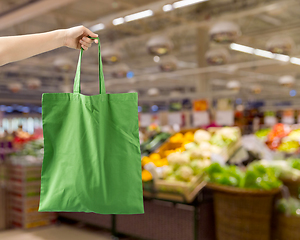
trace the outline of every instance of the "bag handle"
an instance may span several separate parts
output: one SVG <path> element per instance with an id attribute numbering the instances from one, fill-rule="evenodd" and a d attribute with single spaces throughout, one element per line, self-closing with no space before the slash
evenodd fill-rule
<path id="1" fill-rule="evenodd" d="M 99 78 L 99 93 L 102 94 L 106 94 L 104 78 L 103 72 L 103 68 L 101 54 L 101 47 L 99 37 L 95 38 L 89 37 L 91 39 L 98 39 L 98 52 Z M 77 67 L 75 78 L 74 80 L 73 93 L 81 93 L 80 80 L 81 66 L 81 62 L 83 53 L 83 49 L 81 48 L 78 62 Z"/>

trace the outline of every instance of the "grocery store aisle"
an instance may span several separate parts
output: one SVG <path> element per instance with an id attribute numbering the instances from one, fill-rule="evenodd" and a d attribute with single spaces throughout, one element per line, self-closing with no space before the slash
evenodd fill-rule
<path id="1" fill-rule="evenodd" d="M 103 236 L 98 233 L 89 231 L 90 230 L 82 229 L 70 226 L 63 225 L 61 226 L 52 226 L 30 230 L 23 230 L 19 229 L 15 230 L 11 230 L 0 232 L 0 239 L 3 240 L 65 240 L 69 239 L 76 240 L 84 240 L 82 239 L 91 240 L 108 240 L 112 239 L 108 236 Z"/>

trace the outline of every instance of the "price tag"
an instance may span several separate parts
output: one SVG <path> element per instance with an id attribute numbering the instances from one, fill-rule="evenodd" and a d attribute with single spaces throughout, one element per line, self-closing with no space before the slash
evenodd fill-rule
<path id="1" fill-rule="evenodd" d="M 218 110 L 216 113 L 216 124 L 219 125 L 223 126 L 226 125 L 226 126 L 230 126 L 234 125 L 234 114 L 233 110 Z"/>
<path id="2" fill-rule="evenodd" d="M 193 112 L 193 126 L 196 127 L 209 125 L 210 121 L 209 119 L 209 115 L 207 111 L 199 111 L 197 112 Z"/>
<path id="3" fill-rule="evenodd" d="M 152 118 L 151 114 L 145 113 L 141 114 L 140 115 L 140 126 L 143 127 L 147 127 L 151 124 Z"/>
<path id="4" fill-rule="evenodd" d="M 277 122 L 277 118 L 274 116 L 266 116 L 265 115 L 264 120 L 265 125 L 270 126 L 272 126 L 276 124 Z"/>
<path id="5" fill-rule="evenodd" d="M 177 125 L 181 125 L 182 123 L 182 113 L 178 112 L 171 112 L 173 113 L 169 113 L 168 116 L 168 123 L 170 126 Z"/>
<path id="6" fill-rule="evenodd" d="M 217 110 L 231 110 L 233 107 L 232 101 L 231 100 L 226 98 L 221 98 L 223 99 L 218 99 L 217 104 Z"/>
<path id="7" fill-rule="evenodd" d="M 290 124 L 288 125 L 293 124 L 295 123 L 294 117 L 292 116 L 284 116 L 282 119 L 282 123 L 286 124 Z"/>
<path id="8" fill-rule="evenodd" d="M 206 100 L 205 99 L 201 99 L 199 100 L 195 100 L 193 103 L 193 110 L 196 111 L 206 111 L 208 107 L 208 104 Z"/>
<path id="9" fill-rule="evenodd" d="M 288 109 L 284 111 L 283 114 L 282 119 L 282 123 L 287 124 L 294 124 L 295 122 L 294 115 L 294 111 L 290 109 Z"/>
<path id="10" fill-rule="evenodd" d="M 160 119 L 158 115 L 156 114 L 152 116 L 151 123 L 155 124 L 159 126 L 160 124 Z"/>

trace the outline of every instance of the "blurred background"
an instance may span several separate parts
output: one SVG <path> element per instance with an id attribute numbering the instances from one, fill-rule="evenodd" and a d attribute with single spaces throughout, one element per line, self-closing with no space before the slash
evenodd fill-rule
<path id="1" fill-rule="evenodd" d="M 5 65 L 0 70 L 0 240 L 6 240 L 117 239 L 182 240 L 300 239 L 300 204 L 299 197 L 300 175 L 300 65 L 300 2 L 296 0 L 159 0 L 0 0 L 0 37 L 37 33 L 82 25 L 99 34 L 107 94 L 137 92 L 139 97 L 138 103 L 145 214 L 128 216 L 85 213 L 38 213 L 41 170 L 43 155 L 43 146 L 41 93 L 71 92 L 79 51 L 63 47 L 22 61 Z M 82 95 L 98 95 L 98 47 L 94 44 L 84 55 L 82 66 Z"/>

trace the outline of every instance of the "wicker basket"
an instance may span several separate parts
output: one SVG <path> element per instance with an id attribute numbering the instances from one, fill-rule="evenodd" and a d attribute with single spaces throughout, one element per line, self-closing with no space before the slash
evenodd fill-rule
<path id="1" fill-rule="evenodd" d="M 300 182 L 299 178 L 298 180 L 282 179 L 283 184 L 289 189 L 290 196 L 293 197 L 294 197 L 299 199 L 300 193 Z"/>
<path id="2" fill-rule="evenodd" d="M 271 230 L 271 219 L 273 198 L 275 194 L 279 192 L 279 188 L 269 191 L 254 190 L 242 189 L 214 184 L 210 183 L 206 186 L 214 190 L 214 208 L 216 223 L 216 240 L 252 240 L 256 239 L 263 240 L 270 240 Z"/>
<path id="3" fill-rule="evenodd" d="M 300 238 L 300 217 L 294 216 L 287 216 L 283 214 L 278 214 L 276 217 L 276 239 L 281 240 L 299 240 Z"/>

